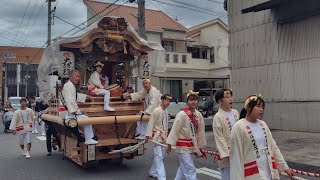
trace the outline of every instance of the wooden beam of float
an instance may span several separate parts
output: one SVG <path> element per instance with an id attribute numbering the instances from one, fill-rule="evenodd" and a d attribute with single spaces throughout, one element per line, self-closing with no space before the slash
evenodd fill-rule
<path id="1" fill-rule="evenodd" d="M 93 125 L 102 124 L 114 124 L 117 120 L 117 123 L 127 123 L 136 122 L 141 120 L 141 116 L 139 115 L 128 115 L 124 116 L 115 116 L 97 117 L 91 117 L 79 119 L 77 121 L 79 126 L 91 124 Z M 63 125 L 64 125 L 63 121 L 65 121 L 60 117 L 56 116 L 47 114 L 43 114 L 41 117 L 42 119 L 56 123 Z M 149 119 L 149 115 L 144 115 L 142 119 L 142 121 L 148 121 Z"/>

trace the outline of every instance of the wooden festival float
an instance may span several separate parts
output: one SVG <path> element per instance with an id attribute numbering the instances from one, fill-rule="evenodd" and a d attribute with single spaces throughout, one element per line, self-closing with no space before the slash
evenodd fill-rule
<path id="1" fill-rule="evenodd" d="M 80 71 L 81 75 L 80 85 L 77 87 L 79 92 L 90 95 L 90 99 L 83 103 L 78 103 L 79 107 L 84 110 L 89 118 L 74 120 L 64 120 L 65 114 L 60 110 L 65 107 L 61 104 L 60 97 L 62 85 L 57 83 L 55 90 L 50 92 L 47 88 L 47 79 L 43 78 L 38 81 L 39 89 L 45 92 L 42 96 L 50 100 L 50 108 L 49 113 L 42 115 L 40 118 L 53 122 L 58 132 L 64 156 L 70 159 L 82 167 L 90 167 L 101 160 L 111 159 L 121 164 L 123 158 L 130 159 L 144 154 L 144 149 L 143 142 L 134 139 L 136 122 L 141 120 L 145 121 L 149 120 L 149 116 L 141 116 L 137 114 L 144 109 L 144 101 L 124 101 L 121 97 L 123 92 L 128 91 L 128 85 L 130 80 L 131 70 L 130 62 L 143 57 L 141 53 L 155 50 L 163 48 L 160 44 L 144 41 L 123 18 L 111 17 L 103 17 L 99 21 L 88 27 L 88 31 L 79 37 L 61 38 L 47 48 L 42 58 L 38 71 L 39 77 L 53 73 L 57 73 L 53 68 L 58 67 L 58 72 L 59 79 L 62 83 L 67 80 L 68 74 L 74 68 Z M 94 63 L 98 61 L 104 62 L 103 74 L 108 76 L 111 85 L 107 87 L 111 93 L 110 106 L 116 109 L 114 112 L 108 112 L 103 109 L 104 97 L 90 94 L 87 89 L 86 83 L 94 69 Z M 81 143 L 71 129 L 75 128 L 92 123 L 95 135 L 98 139 L 99 143 L 95 145 L 85 145 L 82 141 Z"/>

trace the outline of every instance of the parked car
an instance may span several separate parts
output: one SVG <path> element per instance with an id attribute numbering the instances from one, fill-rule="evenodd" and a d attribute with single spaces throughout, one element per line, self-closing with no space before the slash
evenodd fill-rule
<path id="1" fill-rule="evenodd" d="M 10 97 L 9 96 L 8 101 L 10 101 L 12 106 L 15 110 L 19 109 L 21 105 L 20 104 L 21 97 Z"/>
<path id="2" fill-rule="evenodd" d="M 173 99 L 172 99 L 168 108 L 167 108 L 169 116 L 171 117 L 169 118 L 175 118 L 176 114 L 188 105 L 184 102 L 180 102 L 176 101 Z"/>
<path id="3" fill-rule="evenodd" d="M 11 131 L 9 129 L 11 122 L 14 112 L 13 111 L 9 111 L 5 113 L 4 114 L 3 119 L 3 123 L 5 127 L 4 132 L 6 133 Z"/>
<path id="4" fill-rule="evenodd" d="M 203 88 L 205 89 L 200 89 L 199 94 L 198 104 L 198 108 L 199 112 L 201 112 L 204 117 L 212 116 L 213 115 L 218 111 L 218 107 L 216 102 L 215 101 L 214 94 L 215 96 L 216 91 L 220 90 L 222 88 L 212 88 L 212 89 L 210 92 L 210 88 Z M 213 95 L 211 99 L 211 93 Z"/>

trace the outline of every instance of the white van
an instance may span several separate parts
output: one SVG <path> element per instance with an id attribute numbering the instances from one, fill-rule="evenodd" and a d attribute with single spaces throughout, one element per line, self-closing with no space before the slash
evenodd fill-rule
<path id="1" fill-rule="evenodd" d="M 19 109 L 21 105 L 20 104 L 21 97 L 9 97 L 8 101 L 10 101 L 12 106 L 15 110 Z"/>

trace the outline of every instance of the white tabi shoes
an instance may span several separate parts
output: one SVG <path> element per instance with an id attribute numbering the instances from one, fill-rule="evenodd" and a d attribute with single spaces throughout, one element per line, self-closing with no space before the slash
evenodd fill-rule
<path id="1" fill-rule="evenodd" d="M 98 141 L 97 141 L 93 139 L 88 139 L 90 140 L 86 140 L 85 143 L 87 145 L 94 144 L 98 144 Z"/>
<path id="2" fill-rule="evenodd" d="M 104 110 L 108 111 L 112 111 L 110 112 L 115 111 L 115 109 L 109 106 L 105 106 L 107 107 L 104 107 Z"/>

